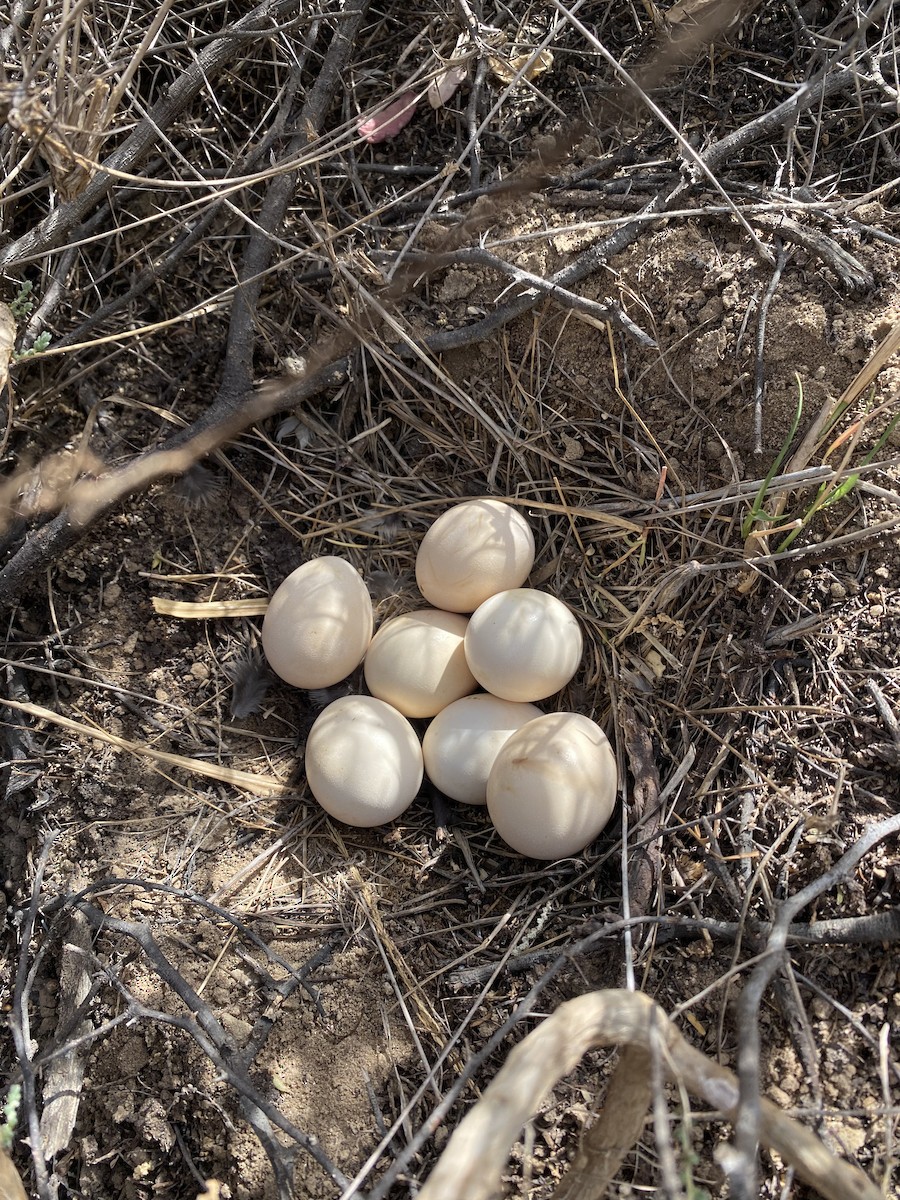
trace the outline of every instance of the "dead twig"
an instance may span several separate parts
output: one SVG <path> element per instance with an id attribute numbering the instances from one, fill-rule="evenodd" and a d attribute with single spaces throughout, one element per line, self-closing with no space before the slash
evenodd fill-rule
<path id="1" fill-rule="evenodd" d="M 840 882 L 876 844 L 900 830 L 900 815 L 871 826 L 832 868 L 784 903 L 768 937 L 763 959 L 753 970 L 742 991 L 738 1013 L 738 1075 L 740 1091 L 738 1103 L 734 1106 L 735 1122 L 735 1149 L 723 1163 L 731 1179 L 736 1195 L 749 1199 L 757 1197 L 757 1149 L 760 1141 L 766 1142 L 765 1102 L 760 1102 L 760 1042 L 758 1015 L 764 993 L 781 962 L 787 944 L 790 925 L 795 916 L 822 894 Z M 824 1196 L 832 1195 L 816 1183 Z"/>
<path id="2" fill-rule="evenodd" d="M 787 254 L 777 241 L 776 263 L 769 283 L 759 305 L 755 345 L 754 404 L 754 451 L 759 455 L 762 451 L 763 406 L 765 393 L 765 341 L 768 312 L 787 260 Z"/>
<path id="3" fill-rule="evenodd" d="M 623 735 L 634 785 L 632 795 L 633 818 L 629 825 L 640 833 L 640 843 L 632 849 L 627 869 L 628 873 L 629 917 L 646 915 L 659 878 L 661 850 L 660 837 L 663 816 L 660 801 L 660 780 L 650 736 L 631 704 L 622 703 L 619 726 Z"/>
<path id="4" fill-rule="evenodd" d="M 19 958 L 17 965 L 11 1011 L 7 1017 L 21 1075 L 22 1107 L 28 1129 L 28 1141 L 34 1173 L 36 1189 L 41 1200 L 52 1200 L 53 1193 L 43 1148 L 40 1117 L 38 1106 L 29 1005 L 34 973 L 29 961 L 37 918 L 40 908 L 43 879 L 53 845 L 60 831 L 56 831 L 45 840 L 35 870 L 32 891 L 22 927 Z"/>
<path id="5" fill-rule="evenodd" d="M 240 275 L 240 285 L 235 294 L 230 317 L 223 377 L 218 399 L 226 397 L 238 399 L 246 395 L 253 382 L 253 352 L 257 320 L 256 307 L 275 246 L 275 239 L 300 178 L 300 170 L 289 170 L 276 175 L 269 182 L 266 197 L 256 221 L 245 253 Z M 368 0 L 364 0 L 347 12 L 346 18 L 338 23 L 316 79 L 301 109 L 290 122 L 300 131 L 290 140 L 286 153 L 288 160 L 301 155 L 322 127 L 368 9 Z M 300 87 L 300 74 L 297 70 L 293 76 L 293 87 Z"/>
<path id="6" fill-rule="evenodd" d="M 659 929 L 655 944 L 659 947 L 672 940 L 692 941 L 707 935 L 725 942 L 743 940 L 754 946 L 763 944 L 774 928 L 770 923 L 751 921 L 745 923 L 676 916 L 636 916 L 626 921 L 618 920 L 602 926 L 588 940 L 526 953 L 452 972 L 447 976 L 448 986 L 460 991 L 479 986 L 500 970 L 517 974 L 554 961 L 593 953 L 599 941 L 619 936 L 625 926 L 651 926 Z M 789 945 L 844 945 L 857 946 L 900 941 L 900 907 L 892 909 L 862 917 L 826 919 L 809 924 L 793 923 L 788 928 L 787 941 Z"/>
<path id="7" fill-rule="evenodd" d="M 125 141 L 102 162 L 88 184 L 77 196 L 60 205 L 32 229 L 0 250 L 0 271 L 8 272 L 38 258 L 67 241 L 73 229 L 90 213 L 112 188 L 118 175 L 135 171 L 158 144 L 161 132 L 166 130 L 230 60 L 246 52 L 247 36 L 270 37 L 277 21 L 295 8 L 297 0 L 264 0 L 245 16 L 236 21 L 201 51 L 181 76 L 169 87 L 164 96 L 139 123 Z"/>
<path id="8" fill-rule="evenodd" d="M 874 743 L 871 749 L 887 762 L 891 762 L 896 766 L 900 766 L 900 723 L 890 706 L 882 690 L 873 679 L 866 680 L 866 686 L 874 701 L 880 716 L 891 738 L 889 743 Z"/>
<path id="9" fill-rule="evenodd" d="M 467 1200 L 485 1200 L 494 1193 L 514 1140 L 558 1080 L 574 1069 L 588 1050 L 605 1045 L 639 1046 L 652 1056 L 656 1037 L 660 1043 L 659 1061 L 664 1074 L 732 1121 L 738 1108 L 738 1084 L 732 1072 L 712 1061 L 687 1042 L 660 1006 L 644 994 L 608 990 L 589 993 L 564 1003 L 511 1051 L 506 1061 L 477 1104 L 460 1123 L 419 1195 L 422 1200 L 453 1200 L 463 1194 Z M 827 1200 L 880 1200 L 881 1192 L 858 1168 L 835 1157 L 813 1133 L 766 1099 L 760 1104 L 761 1138 Z M 617 1148 L 632 1135 L 637 1125 L 632 1108 L 624 1114 L 611 1113 L 604 1127 L 604 1142 Z M 602 1194 L 604 1182 L 601 1176 L 595 1194 Z"/>
<path id="10" fill-rule="evenodd" d="M 110 981 L 124 997 L 135 1019 L 159 1021 L 181 1029 L 194 1040 L 239 1095 L 241 1110 L 263 1147 L 274 1171 L 279 1197 L 289 1200 L 295 1195 L 292 1181 L 294 1156 L 298 1147 L 311 1156 L 325 1171 L 336 1186 L 344 1188 L 349 1181 L 321 1148 L 316 1138 L 306 1135 L 265 1099 L 249 1078 L 241 1052 L 231 1039 L 211 1009 L 168 959 L 145 924 L 121 920 L 108 915 L 91 905 L 81 901 L 78 906 L 93 928 L 121 934 L 133 940 L 139 945 L 152 969 L 185 1005 L 191 1015 L 183 1017 L 147 1008 L 134 997 L 115 975 L 107 972 Z M 292 1140 L 294 1146 L 285 1146 L 275 1137 L 272 1126 L 279 1128 Z"/>
<path id="11" fill-rule="evenodd" d="M 0 572 L 0 604 L 15 603 L 29 579 L 79 538 L 82 529 L 125 497 L 170 474 L 179 474 L 256 422 L 295 404 L 343 377 L 349 364 L 346 356 L 356 339 L 351 327 L 346 325 L 317 347 L 304 376 L 269 380 L 252 401 L 234 390 L 235 375 L 204 416 L 161 448 L 98 480 L 87 480 L 73 493 L 71 512 L 58 515 L 31 536 Z M 695 186 L 679 180 L 653 198 L 635 220 L 615 230 L 572 263 L 544 281 L 546 287 L 567 290 L 638 239 L 648 217 L 671 208 Z M 483 340 L 532 307 L 544 293 L 532 287 L 481 320 L 460 329 L 433 333 L 424 342 L 430 354 L 438 354 Z M 91 205 L 70 220 L 70 206 L 86 204 L 96 188 L 106 189 L 109 177 L 99 172 L 81 195 L 56 211 L 35 230 L 0 253 L 0 267 L 17 264 L 40 248 L 56 244 Z M 156 124 L 170 122 L 181 108 L 166 106 L 186 104 L 203 82 L 187 72 L 171 90 L 168 98 L 150 114 Z M 505 193 L 507 199 L 534 185 L 535 179 L 547 177 L 547 155 L 510 182 Z M 228 59 L 219 40 L 206 49 L 198 62 L 211 71 Z M 795 116 L 822 98 L 817 88 L 804 88 L 791 102 Z M 708 148 L 701 157 L 711 171 L 723 161 L 726 138 Z M 243 29 L 283 10 L 274 4 L 261 6 L 238 25 Z M 384 294 L 385 300 L 397 300 L 413 283 L 402 272 Z M 117 153 L 138 156 L 136 139 L 147 122 L 143 122 Z M 768 126 L 752 121 L 744 146 L 767 135 Z M 152 143 L 151 131 L 145 130 L 140 145 L 147 151 Z M 850 70 L 839 74 L 841 87 L 851 87 Z M 563 138 L 555 152 L 559 157 L 572 140 Z M 447 240 L 454 246 L 462 235 L 459 226 Z"/>
<path id="12" fill-rule="evenodd" d="M 607 1088 L 607 1100 L 597 1118 L 585 1133 L 570 1167 L 553 1193 L 553 1200 L 596 1200 L 614 1178 L 625 1156 L 640 1138 L 653 1097 L 651 1056 L 646 1047 L 631 1043 L 622 1049 L 616 1068 Z"/>
<path id="13" fill-rule="evenodd" d="M 630 319 L 619 306 L 611 302 L 599 303 L 574 293 L 554 282 L 518 267 L 500 258 L 482 247 L 470 247 L 442 256 L 414 256 L 411 261 L 422 262 L 430 272 L 441 266 L 475 264 L 485 266 L 508 276 L 518 284 L 545 295 L 564 308 L 577 312 L 582 312 L 598 321 L 607 322 L 629 334 L 640 344 L 650 348 L 657 348 L 655 340 Z"/>
<path id="14" fill-rule="evenodd" d="M 875 287 L 875 280 L 871 270 L 821 230 L 797 222 L 783 215 L 754 214 L 748 219 L 772 233 L 779 241 L 800 246 L 819 259 L 835 273 L 843 290 L 853 296 L 865 295 Z"/>
<path id="15" fill-rule="evenodd" d="M 854 66 L 844 67 L 828 64 L 820 73 L 819 78 L 808 81 L 786 100 L 714 143 L 702 156 L 706 166 L 714 170 L 737 158 L 741 151 L 758 142 L 794 125 L 801 114 L 820 105 L 823 101 L 839 94 L 852 92 L 861 85 L 860 72 Z M 692 173 L 699 180 L 699 167 Z M 884 64 L 887 69 L 889 56 L 885 56 Z"/>
<path id="16" fill-rule="evenodd" d="M 151 746 L 129 740 L 74 720 L 45 707 L 26 702 L 19 702 L 0 697 L 0 707 L 8 707 L 87 738 L 99 740 L 142 757 L 214 779 L 259 795 L 282 793 L 287 782 L 274 776 L 257 775 L 231 768 L 199 758 L 192 758 L 158 750 Z"/>
<path id="17" fill-rule="evenodd" d="M 81 1097 L 84 1072 L 84 1058 L 80 1049 L 69 1047 L 45 1067 L 43 1078 L 43 1108 L 40 1124 L 43 1154 L 50 1160 L 68 1146 L 74 1129 Z M 91 952 L 89 930 L 82 913 L 68 913 L 66 936 L 60 951 L 59 1000 L 57 1027 L 57 1041 L 82 1037 L 92 1030 L 82 1010 L 91 990 L 88 969 Z"/>

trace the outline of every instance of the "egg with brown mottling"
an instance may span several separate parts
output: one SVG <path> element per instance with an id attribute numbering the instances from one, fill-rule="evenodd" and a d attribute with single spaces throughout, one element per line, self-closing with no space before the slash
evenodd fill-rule
<path id="1" fill-rule="evenodd" d="M 610 819 L 615 803 L 617 787 L 616 760 L 606 735 L 596 723 L 581 714 L 562 712 L 540 716 L 510 735 L 495 759 L 487 784 L 487 808 L 495 828 L 507 844 L 521 854 L 541 860 L 554 860 L 578 854 L 596 838 Z"/>

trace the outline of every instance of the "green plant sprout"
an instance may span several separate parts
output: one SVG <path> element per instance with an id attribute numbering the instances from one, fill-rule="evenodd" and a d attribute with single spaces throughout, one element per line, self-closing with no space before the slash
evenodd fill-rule
<path id="1" fill-rule="evenodd" d="M 48 348 L 52 340 L 52 336 L 49 331 L 43 331 L 35 340 L 31 347 L 23 351 L 13 354 L 13 361 L 20 362 L 44 351 Z"/>
<path id="2" fill-rule="evenodd" d="M 700 1159 L 691 1142 L 691 1131 L 690 1122 L 686 1119 L 677 1127 L 676 1134 L 681 1150 L 681 1165 L 680 1170 L 681 1180 L 684 1190 L 684 1200 L 712 1200 L 709 1191 L 696 1185 L 693 1178 L 694 1169 L 699 1165 Z"/>
<path id="3" fill-rule="evenodd" d="M 28 318 L 34 310 L 35 303 L 32 298 L 33 284 L 29 281 L 25 281 L 20 287 L 15 297 L 9 306 L 9 310 L 16 321 L 20 322 Z M 20 362 L 45 351 L 50 345 L 52 337 L 49 331 L 44 331 L 36 338 L 31 347 L 21 352 L 13 352 L 12 357 L 12 362 Z"/>
<path id="4" fill-rule="evenodd" d="M 849 475 L 838 484 L 828 481 L 821 484 L 816 496 L 807 510 L 798 520 L 795 526 L 779 544 L 776 553 L 787 550 L 801 531 L 808 526 L 814 515 L 849 495 L 858 482 L 860 475 L 858 471 Z M 870 414 L 866 413 L 830 445 L 823 456 L 823 463 L 827 462 L 829 455 L 844 442 L 850 440 L 840 470 L 844 470 L 869 419 L 884 411 L 885 405 Z M 861 466 L 868 466 L 881 450 L 900 422 L 900 413 L 897 413 L 862 460 Z M 875 389 L 873 384 L 866 398 L 866 410 L 870 406 L 874 397 Z"/>
<path id="5" fill-rule="evenodd" d="M 808 527 L 814 516 L 850 494 L 861 476 L 858 470 L 838 482 L 827 480 L 820 485 L 815 497 L 805 510 L 793 516 L 782 514 L 777 518 L 781 523 L 777 529 L 754 529 L 760 523 L 771 525 L 777 519 L 766 512 L 764 506 L 769 487 L 787 457 L 799 427 L 803 409 L 803 394 L 801 378 L 797 374 L 798 402 L 790 430 L 777 456 L 756 494 L 750 511 L 742 523 L 741 530 L 743 541 L 769 533 L 785 532 L 786 536 L 778 543 L 775 553 L 786 551 L 801 532 Z M 826 464 L 833 453 L 846 444 L 842 459 L 834 473 L 841 474 L 846 470 L 864 430 L 872 419 L 885 411 L 888 405 L 869 411 L 876 391 L 873 384 L 866 397 L 864 412 L 851 426 L 832 441 L 822 455 L 822 465 Z M 900 413 L 897 413 L 862 460 L 860 467 L 872 462 L 900 423 Z M 850 407 L 849 401 L 836 406 L 822 430 L 820 444 L 831 435 Z"/>
<path id="6" fill-rule="evenodd" d="M 34 307 L 34 301 L 30 298 L 33 291 L 33 285 L 30 281 L 26 281 L 21 286 L 16 296 L 9 306 L 10 311 L 15 319 L 18 321 L 25 319 L 31 315 Z"/>
<path id="7" fill-rule="evenodd" d="M 741 531 L 742 539 L 746 541 L 757 522 L 761 520 L 772 521 L 763 508 L 771 479 L 777 474 L 786 458 L 799 426 L 803 410 L 803 388 L 799 375 L 795 375 L 798 388 L 798 401 L 791 427 L 788 434 L 779 451 L 778 455 L 769 470 L 756 494 L 750 512 L 743 522 Z"/>
<path id="8" fill-rule="evenodd" d="M 2 1108 L 2 1123 L 0 1123 L 0 1149 L 9 1152 L 12 1145 L 14 1131 L 18 1120 L 19 1109 L 21 1101 L 21 1086 L 17 1084 L 11 1084 L 7 1096 Z"/>

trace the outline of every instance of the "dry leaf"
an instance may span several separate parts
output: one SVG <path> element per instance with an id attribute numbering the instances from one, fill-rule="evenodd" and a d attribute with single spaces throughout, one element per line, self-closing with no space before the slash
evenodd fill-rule
<path id="1" fill-rule="evenodd" d="M 0 1149 L 0 1197 L 4 1200 L 29 1200 L 17 1169 L 5 1150 Z"/>
<path id="2" fill-rule="evenodd" d="M 450 64 L 430 82 L 427 92 L 428 100 L 432 108 L 437 109 L 448 102 L 468 75 L 468 60 L 474 51 L 469 33 L 463 33 L 458 39 L 450 59 Z"/>
<path id="3" fill-rule="evenodd" d="M 447 103 L 467 77 L 468 73 L 468 67 L 459 65 L 448 68 L 429 84 L 427 95 L 431 107 L 436 109 Z"/>
<path id="4" fill-rule="evenodd" d="M 10 308 L 5 303 L 0 303 L 0 393 L 8 382 L 8 366 L 13 354 L 17 330 L 16 321 Z"/>
<path id="5" fill-rule="evenodd" d="M 394 137 L 408 124 L 414 114 L 418 101 L 416 93 L 407 90 L 396 100 L 359 125 L 357 131 L 364 140 L 371 144 L 379 143 Z"/>
<path id="6" fill-rule="evenodd" d="M 532 80 L 552 67 L 554 59 L 551 50 L 545 49 L 536 55 L 529 53 L 516 55 L 507 60 L 494 55 L 489 56 L 488 61 L 492 72 L 503 84 L 510 84 L 515 80 L 523 82 Z"/>
<path id="7" fill-rule="evenodd" d="M 152 601 L 155 613 L 162 615 L 183 618 L 207 619 L 237 617 L 260 616 L 264 615 L 268 607 L 268 599 L 250 600 L 234 600 L 203 602 L 178 601 L 160 597 L 153 597 Z"/>

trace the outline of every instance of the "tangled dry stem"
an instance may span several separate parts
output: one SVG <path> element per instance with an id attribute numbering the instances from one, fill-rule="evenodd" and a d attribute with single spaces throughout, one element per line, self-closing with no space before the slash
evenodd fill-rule
<path id="1" fill-rule="evenodd" d="M 606 1097 L 605 1118 L 589 1131 L 571 1167 L 572 1180 L 557 1189 L 556 1200 L 581 1200 L 586 1196 L 601 1196 L 642 1129 L 653 1094 L 650 1066 L 657 1059 L 666 1077 L 733 1121 L 738 1111 L 738 1086 L 735 1074 L 708 1059 L 686 1041 L 658 1004 L 643 994 L 604 989 L 563 1003 L 515 1048 L 477 1104 L 455 1130 L 439 1162 L 418 1195 L 424 1200 L 487 1200 L 495 1193 L 511 1147 L 526 1121 L 535 1114 L 551 1088 L 595 1046 L 639 1047 L 641 1054 L 626 1057 L 629 1080 L 625 1087 L 618 1073 Z M 881 1200 L 881 1192 L 859 1169 L 834 1157 L 814 1134 L 765 1098 L 760 1103 L 761 1139 L 827 1200 Z"/>
<path id="2" fill-rule="evenodd" d="M 461 1187 L 468 1200 L 484 1200 L 493 1194 L 513 1143 L 525 1123 L 536 1114 L 552 1088 L 594 1047 L 613 1045 L 626 1048 L 609 1088 L 602 1114 L 584 1136 L 570 1170 L 557 1189 L 553 1200 L 581 1200 L 602 1195 L 638 1138 L 654 1096 L 654 1067 L 684 1090 L 702 1099 L 735 1125 L 735 1147 L 722 1156 L 735 1187 L 756 1192 L 756 1157 L 759 1144 L 774 1151 L 827 1200 L 878 1200 L 882 1192 L 858 1168 L 835 1157 L 814 1134 L 759 1094 L 759 1056 L 758 1011 L 764 992 L 781 963 L 792 920 L 817 897 L 849 875 L 863 857 L 880 842 L 900 831 L 900 816 L 873 824 L 834 866 L 784 904 L 742 996 L 738 1076 L 692 1047 L 657 1003 L 643 994 L 617 990 L 590 993 L 563 1004 L 511 1052 L 506 1062 L 469 1114 L 461 1121 L 420 1194 L 427 1200 L 453 1200 Z"/>
<path id="3" fill-rule="evenodd" d="M 299 119 L 304 129 L 274 177 L 250 243 L 232 310 L 224 379 L 214 402 L 193 426 L 177 434 L 168 444 L 105 476 L 46 491 L 44 506 L 64 509 L 56 519 L 35 533 L 0 573 L 0 603 L 12 603 L 35 573 L 79 539 L 85 529 L 124 499 L 147 488 L 155 480 L 182 473 L 250 427 L 315 395 L 345 376 L 351 361 L 347 353 L 361 341 L 371 349 L 375 342 L 361 332 L 369 326 L 389 354 L 407 358 L 413 342 L 397 345 L 379 315 L 391 310 L 415 282 L 447 266 L 452 248 L 478 234 L 509 202 L 543 182 L 564 159 L 583 130 L 578 126 L 556 140 L 494 191 L 488 212 L 477 212 L 446 236 L 444 247 L 419 258 L 414 272 L 385 270 L 391 282 L 376 303 L 364 302 L 354 319 L 340 321 L 336 330 L 316 347 L 303 374 L 265 382 L 257 395 L 249 394 L 254 301 L 266 273 L 285 208 L 303 163 L 315 161 L 319 145 L 305 131 L 319 128 L 337 82 L 339 65 L 352 51 L 354 29 L 340 28 Z M 773 126 L 793 120 L 828 97 L 858 88 L 861 76 L 858 66 L 844 67 L 838 54 L 819 76 L 778 107 L 692 157 L 697 171 L 693 184 L 679 179 L 656 194 L 633 221 L 627 223 L 538 286 L 521 285 L 516 296 L 502 304 L 490 316 L 454 331 L 430 334 L 415 351 L 429 361 L 438 380 L 443 375 L 433 356 L 483 341 L 535 306 L 544 295 L 567 297 L 572 286 L 590 276 L 641 236 L 649 219 L 685 203 L 729 156 L 769 135 Z M 100 202 L 124 170 L 133 171 L 153 148 L 154 138 L 171 125 L 209 76 L 224 68 L 244 32 L 284 16 L 281 6 L 267 2 L 235 24 L 229 35 L 215 41 L 170 90 L 168 96 L 96 172 L 84 192 L 53 213 L 40 226 L 0 252 L 0 269 L 14 270 L 58 245 Z M 691 55 L 741 7 L 731 1 L 706 15 L 692 35 L 675 46 L 666 41 L 635 87 L 638 98 Z M 808 234 L 782 217 L 779 226 L 782 237 L 801 236 L 808 247 L 825 255 L 851 291 L 865 286 L 865 269 L 829 239 Z M 604 313 L 646 339 L 612 302 Z M 883 5 L 877 5 L 864 24 L 873 25 Z M 364 14 L 361 9 L 350 22 L 358 28 Z"/>

